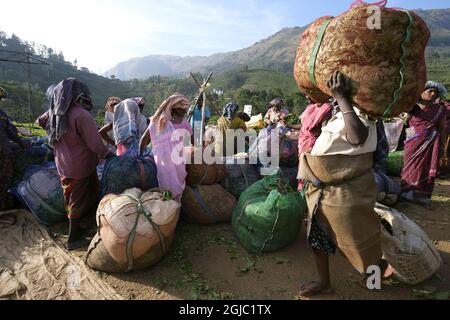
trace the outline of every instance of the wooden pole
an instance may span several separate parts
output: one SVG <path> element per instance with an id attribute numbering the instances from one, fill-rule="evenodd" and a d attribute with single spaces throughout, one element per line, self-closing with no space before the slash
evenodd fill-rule
<path id="1" fill-rule="evenodd" d="M 201 129 L 200 133 L 201 145 L 203 148 L 204 144 L 204 138 L 205 124 L 206 118 L 205 120 L 206 100 L 206 92 L 203 92 L 203 97 L 202 114 Z"/>
<path id="2" fill-rule="evenodd" d="M 201 144 L 203 148 L 204 142 L 204 136 L 205 126 L 206 116 L 205 118 L 206 110 L 206 104 L 207 98 L 206 87 L 210 80 L 212 76 L 212 74 L 211 72 L 205 81 L 204 79 L 204 81 L 203 88 L 204 86 L 203 95 L 203 101 L 202 112 L 201 131 L 200 136 L 201 140 Z"/>
<path id="3" fill-rule="evenodd" d="M 31 82 L 30 62 L 30 55 L 31 54 L 27 53 L 27 76 L 28 96 L 28 107 L 29 115 L 30 123 L 29 121 L 30 132 L 32 131 L 31 129 L 33 125 L 33 121 L 32 106 L 32 101 Z"/>

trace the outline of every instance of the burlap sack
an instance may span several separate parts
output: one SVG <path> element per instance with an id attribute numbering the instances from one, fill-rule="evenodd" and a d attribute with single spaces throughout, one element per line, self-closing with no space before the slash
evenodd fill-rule
<path id="1" fill-rule="evenodd" d="M 373 15 L 366 5 L 361 5 L 346 12 L 336 18 L 328 17 L 321 18 L 314 22 L 302 35 L 295 62 L 295 78 L 301 91 L 316 101 L 322 103 L 326 102 L 332 95 L 327 86 L 327 82 L 334 71 L 339 70 L 352 80 L 353 94 L 353 102 L 363 110 L 374 116 L 395 116 L 401 113 L 410 111 L 418 100 L 424 88 L 427 77 L 425 58 L 425 50 L 431 33 L 424 21 L 416 14 L 410 11 L 381 8 L 381 29 L 369 29 L 368 23 Z"/>
<path id="2" fill-rule="evenodd" d="M 227 222 L 231 220 L 233 210 L 236 206 L 237 202 L 233 195 L 229 194 L 220 184 L 214 184 L 209 186 L 205 186 L 191 187 L 187 186 L 183 195 L 181 212 L 184 220 L 191 223 L 202 224 L 213 224 L 221 222 Z"/>
<path id="3" fill-rule="evenodd" d="M 211 165 L 203 164 L 192 164 L 186 166 L 187 173 L 186 182 L 189 186 L 206 185 L 211 185 L 217 183 L 219 183 L 226 178 L 227 173 L 226 169 L 224 165 L 215 164 Z"/>
<path id="4" fill-rule="evenodd" d="M 412 285 L 416 285 L 421 283 L 433 276 L 440 268 L 443 262 L 440 253 L 424 231 L 414 222 L 405 215 L 393 209 L 377 203 L 375 210 L 380 216 L 388 222 L 391 227 L 392 234 L 382 226 L 382 245 L 384 257 L 395 271 L 395 273 L 402 282 Z"/>
<path id="5" fill-rule="evenodd" d="M 100 203 L 97 213 L 98 234 L 91 244 L 86 257 L 87 264 L 94 269 L 109 272 L 123 272 L 149 267 L 158 262 L 169 250 L 178 220 L 180 204 L 173 200 L 165 201 L 162 193 L 155 191 L 143 192 L 138 189 L 130 189 L 119 195 L 107 195 Z M 137 260 L 141 258 L 144 262 Z"/>

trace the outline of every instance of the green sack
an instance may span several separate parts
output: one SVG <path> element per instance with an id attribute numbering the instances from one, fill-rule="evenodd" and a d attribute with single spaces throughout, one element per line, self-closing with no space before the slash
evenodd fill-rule
<path id="1" fill-rule="evenodd" d="M 398 177 L 400 177 L 403 169 L 404 159 L 404 152 L 402 151 L 396 151 L 398 152 L 393 152 L 389 154 L 387 162 L 387 165 L 388 175 Z"/>
<path id="2" fill-rule="evenodd" d="M 274 252 L 293 243 L 298 237 L 307 208 L 304 194 L 294 190 L 289 185 L 287 181 L 278 174 L 266 178 L 255 183 L 242 194 L 238 204 L 233 213 L 232 222 L 233 228 L 237 238 L 246 249 L 252 252 L 260 254 Z"/>

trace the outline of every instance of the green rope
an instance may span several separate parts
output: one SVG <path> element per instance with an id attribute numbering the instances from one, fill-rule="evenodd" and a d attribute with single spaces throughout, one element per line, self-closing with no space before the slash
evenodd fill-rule
<path id="1" fill-rule="evenodd" d="M 399 95 L 403 88 L 405 84 L 405 76 L 404 72 L 406 68 L 405 58 L 407 53 L 407 49 L 405 46 L 406 43 L 411 41 L 412 29 L 414 21 L 412 16 L 410 12 L 406 10 L 400 10 L 407 14 L 409 19 L 409 24 L 406 32 L 406 36 L 405 40 L 401 43 L 402 55 L 400 61 L 401 67 L 399 72 L 400 74 L 400 85 L 398 89 L 394 92 L 393 97 L 393 101 L 388 107 L 382 117 L 388 117 L 392 114 L 393 108 L 398 102 Z"/>
<path id="2" fill-rule="evenodd" d="M 134 265 L 134 259 L 132 253 L 132 246 L 133 246 L 136 234 L 136 230 L 138 225 L 139 218 L 141 214 L 145 217 L 152 226 L 156 232 L 160 240 L 160 243 L 164 257 L 167 253 L 167 248 L 159 225 L 156 224 L 152 219 L 152 214 L 145 208 L 140 200 L 130 195 L 125 193 L 124 195 L 134 202 L 137 208 L 137 215 L 135 223 L 130 233 L 129 238 L 127 242 L 127 248 L 126 253 L 128 261 L 128 267 L 126 272 L 130 272 Z M 141 193 L 139 197 L 143 194 Z"/>
<path id="3" fill-rule="evenodd" d="M 259 253 L 263 253 L 268 243 L 274 240 L 275 235 L 275 231 L 278 225 L 278 224 L 280 217 L 280 211 L 279 204 L 281 196 L 281 193 L 280 196 L 277 201 L 277 216 L 272 229 L 271 234 L 269 238 L 265 240 L 262 246 L 259 250 Z"/>
<path id="4" fill-rule="evenodd" d="M 317 84 L 315 74 L 316 62 L 319 50 L 324 37 L 326 31 L 333 18 L 330 19 L 325 21 L 322 25 L 316 40 L 316 42 L 311 55 L 309 63 L 309 75 L 310 81 L 315 85 L 313 86 L 317 86 Z"/>
<path id="5" fill-rule="evenodd" d="M 266 200 L 267 198 L 267 196 L 259 196 L 247 201 L 242 207 L 239 216 L 238 216 L 234 225 L 235 228 L 237 228 L 248 206 L 252 204 L 256 203 L 262 200 Z"/>

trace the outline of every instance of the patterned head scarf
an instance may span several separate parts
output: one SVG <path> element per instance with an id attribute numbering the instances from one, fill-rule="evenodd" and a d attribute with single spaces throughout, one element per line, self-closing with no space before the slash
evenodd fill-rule
<path id="1" fill-rule="evenodd" d="M 136 97 L 131 100 L 134 100 L 139 106 L 140 107 L 145 106 L 145 102 L 146 104 L 144 97 Z"/>
<path id="2" fill-rule="evenodd" d="M 190 102 L 188 98 L 181 94 L 175 92 L 175 94 L 166 99 L 160 106 L 154 115 L 151 119 L 151 124 L 157 124 L 157 132 L 159 133 L 164 130 L 166 123 L 172 119 L 172 110 L 179 109 L 188 110 L 190 106 Z"/>
<path id="3" fill-rule="evenodd" d="M 50 124 L 48 127 L 49 140 L 51 145 L 60 140 L 67 130 L 67 112 L 74 103 L 78 101 L 83 104 L 93 107 L 93 104 L 90 91 L 86 84 L 74 78 L 69 78 L 59 83 L 54 89 L 53 94 L 53 100 L 51 103 L 49 119 L 50 119 Z"/>
<path id="4" fill-rule="evenodd" d="M 53 85 L 49 86 L 46 91 L 46 96 L 47 100 L 51 103 L 53 101 L 53 97 L 56 86 L 54 83 Z"/>
<path id="5" fill-rule="evenodd" d="M 447 88 L 442 84 L 437 82 L 432 81 L 428 81 L 426 84 L 425 89 L 426 90 L 433 88 L 438 90 L 439 94 L 439 97 L 444 98 L 445 98 L 448 92 Z"/>
<path id="6" fill-rule="evenodd" d="M 277 98 L 273 99 L 270 103 L 270 108 L 276 107 L 274 108 L 281 108 L 284 104 L 284 100 L 280 98 Z"/>
<path id="7" fill-rule="evenodd" d="M 238 104 L 234 103 L 228 103 L 225 107 L 223 111 L 223 116 L 230 120 L 235 116 L 235 114 L 239 108 L 240 108 Z"/>

